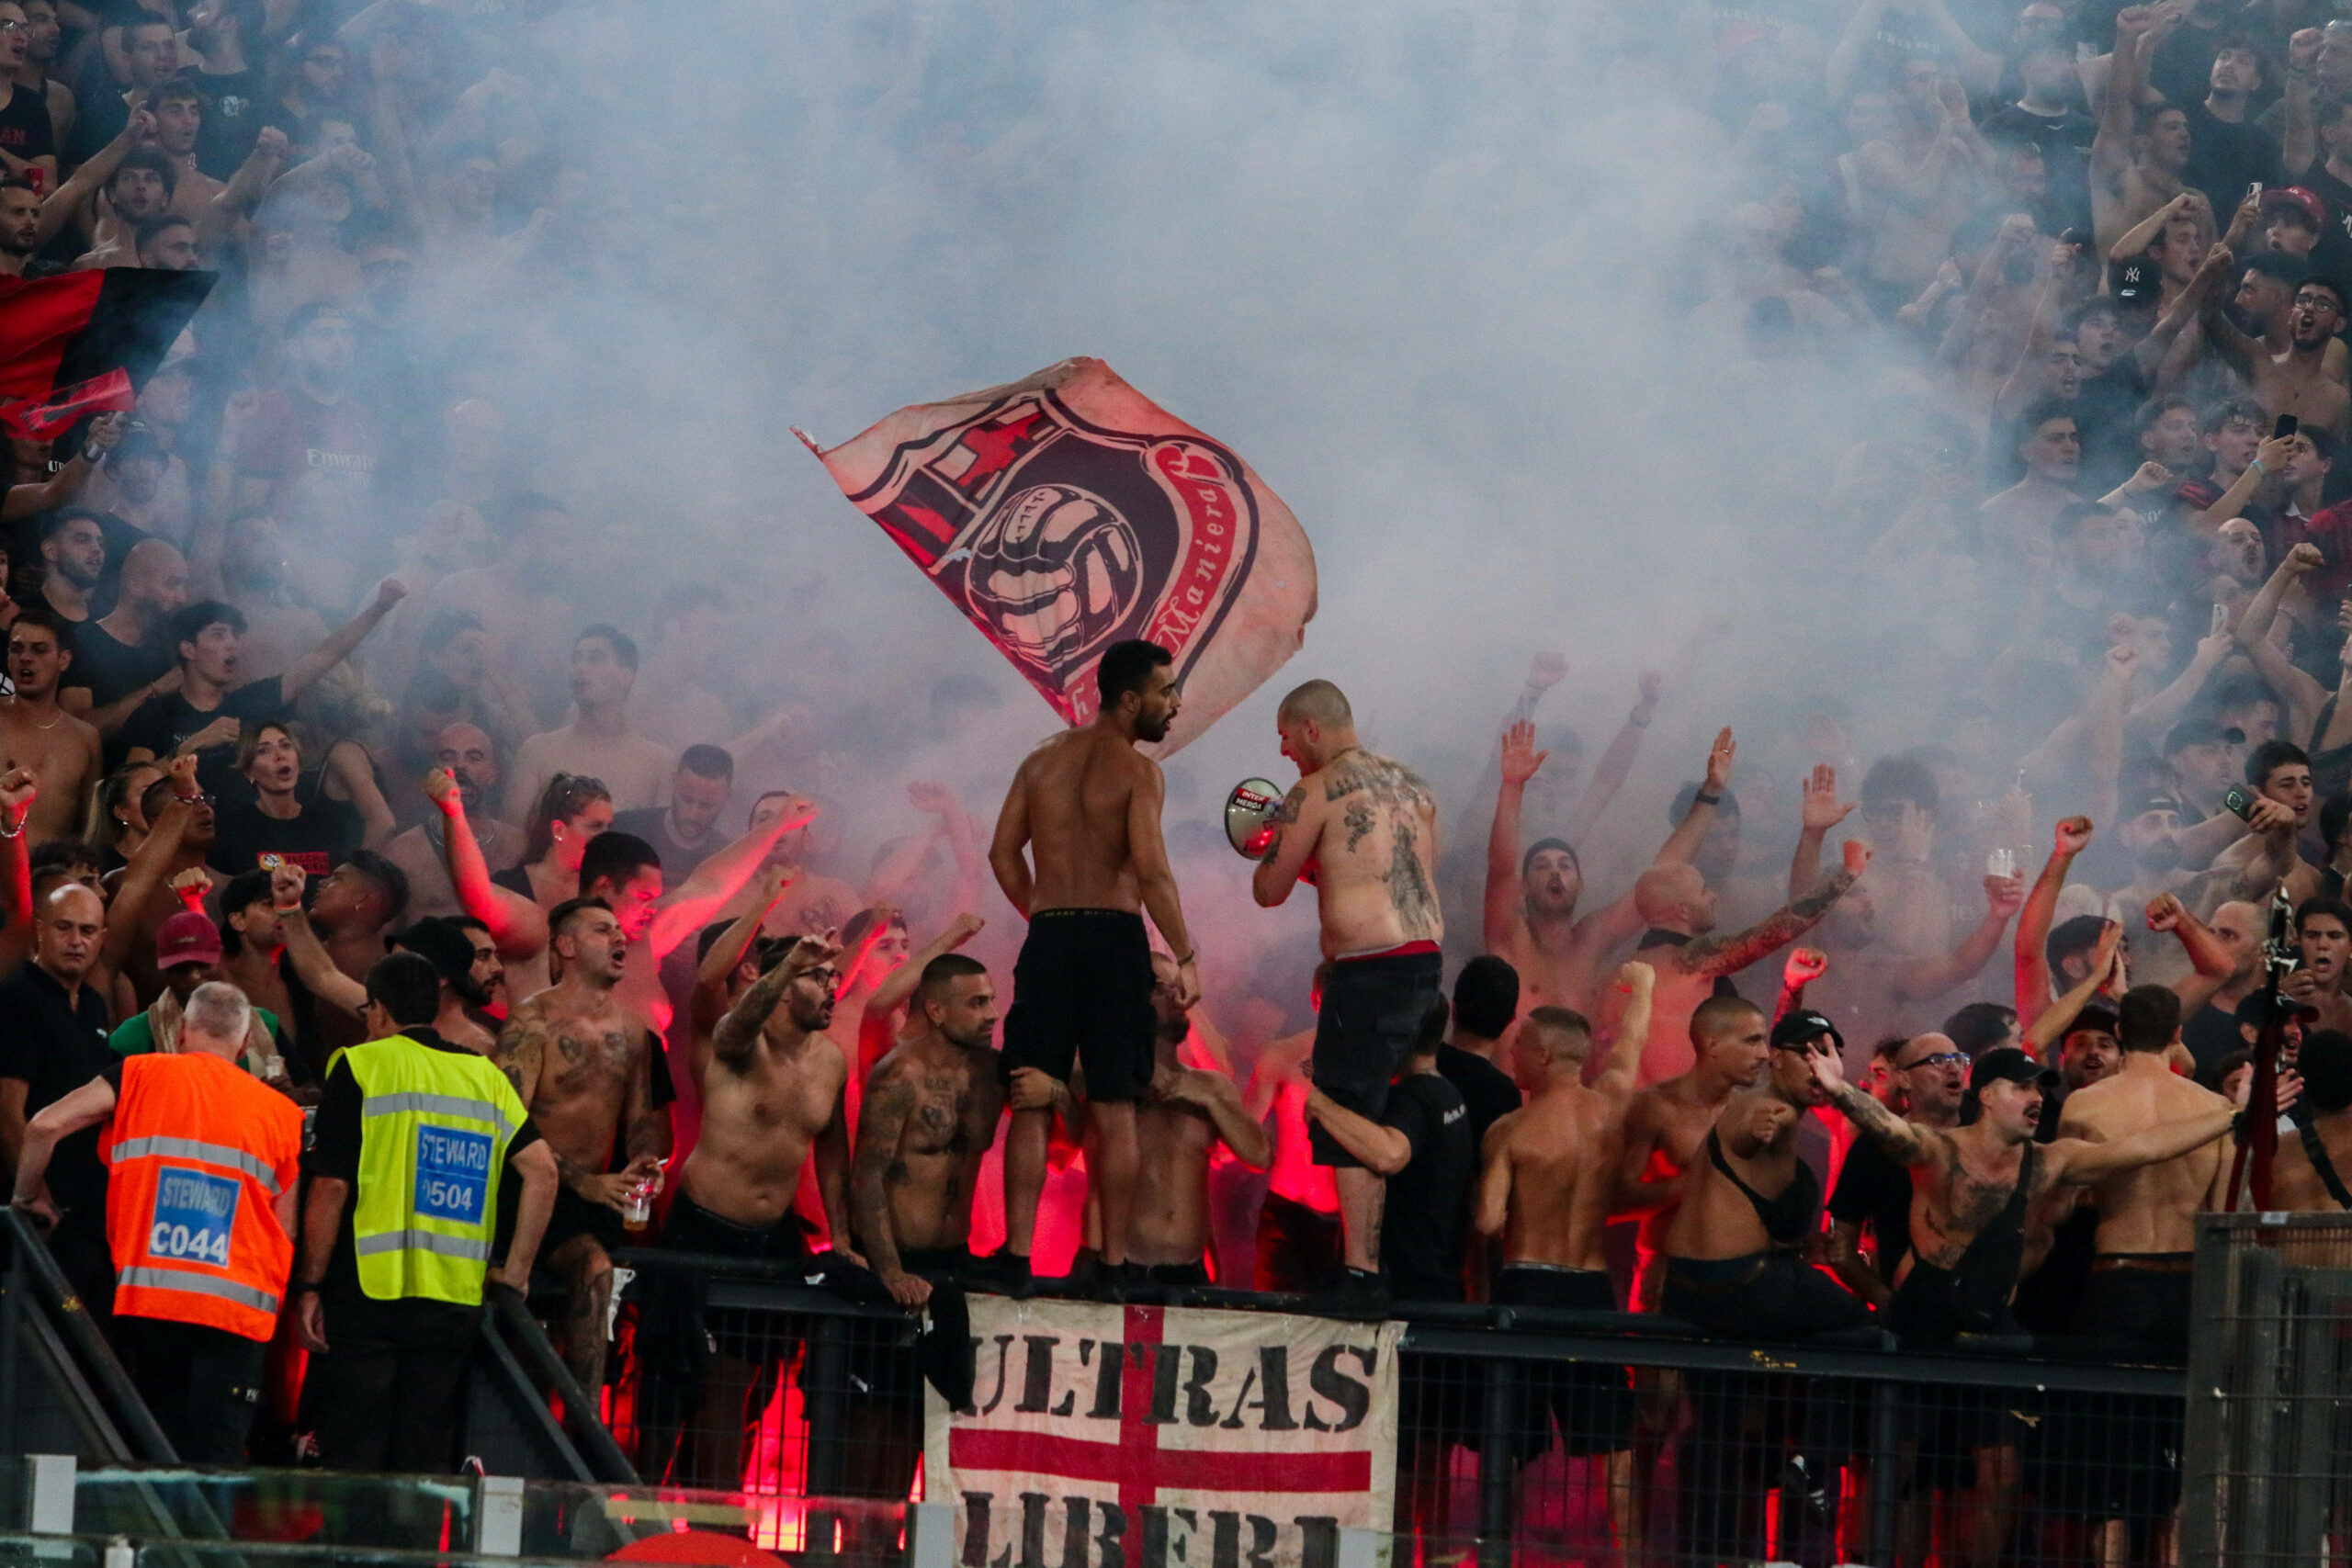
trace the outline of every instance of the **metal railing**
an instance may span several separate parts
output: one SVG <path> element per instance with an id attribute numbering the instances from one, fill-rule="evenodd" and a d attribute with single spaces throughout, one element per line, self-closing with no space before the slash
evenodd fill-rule
<path id="1" fill-rule="evenodd" d="M 2219 1214 L 2199 1216 L 2189 1384 L 2191 1396 L 2185 1465 L 2184 1562 L 2199 1568 L 2343 1562 L 2352 1556 L 2352 1214 Z"/>

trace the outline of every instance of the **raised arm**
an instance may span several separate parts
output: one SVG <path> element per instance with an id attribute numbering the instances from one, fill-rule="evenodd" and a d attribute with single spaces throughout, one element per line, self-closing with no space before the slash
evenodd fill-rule
<path id="1" fill-rule="evenodd" d="M 1719 798 L 1728 787 L 1737 750 L 1732 730 L 1727 727 L 1719 732 L 1711 749 L 1703 782 L 1690 809 L 1670 833 L 1651 864 L 1686 863 L 1696 854 L 1713 821 Z M 1578 939 L 1603 952 L 1633 938 L 1641 930 L 1641 921 L 1631 887 L 1619 898 L 1577 922 Z"/>
<path id="2" fill-rule="evenodd" d="M 1840 803 L 1837 798 L 1838 785 L 1835 767 L 1826 763 L 1815 764 L 1809 778 L 1802 782 L 1801 833 L 1789 870 L 1788 895 L 1792 902 L 1806 894 L 1820 879 L 1820 852 L 1827 832 L 1840 823 L 1857 807 L 1857 803 Z"/>
<path id="3" fill-rule="evenodd" d="M 1524 902 L 1519 860 L 1524 787 L 1549 755 L 1534 747 L 1532 722 L 1521 720 L 1513 723 L 1503 735 L 1500 755 L 1500 780 L 1487 848 L 1483 917 L 1484 951 L 1495 953 L 1511 949 L 1521 920 Z M 1295 821 L 1295 805 L 1304 801 L 1303 784 L 1284 800 L 1283 810 Z"/>
<path id="4" fill-rule="evenodd" d="M 273 908 L 287 941 L 287 953 L 301 983 L 315 996 L 356 1018 L 366 1001 L 365 986 L 344 974 L 332 959 L 309 921 L 302 901 L 306 873 L 300 865 L 288 863 L 272 870 L 270 883 Z"/>
<path id="5" fill-rule="evenodd" d="M 163 883 L 171 861 L 176 856 L 200 795 L 196 780 L 197 760 L 190 755 L 173 758 L 167 772 L 174 786 L 173 797 L 150 825 L 149 836 L 131 855 L 111 899 L 111 907 L 127 912 L 142 910 Z M 109 922 L 100 956 L 108 973 L 118 973 L 141 931 L 141 922 L 132 918 Z"/>
<path id="6" fill-rule="evenodd" d="M 865 1011 L 868 1018 L 892 1013 L 910 998 L 921 978 L 922 971 L 935 958 L 960 949 L 985 927 L 985 920 L 968 912 L 959 913 L 941 935 L 910 954 L 907 962 L 876 988 L 867 1000 Z"/>
<path id="7" fill-rule="evenodd" d="M 460 792 L 448 770 L 435 769 L 425 775 L 423 791 L 444 816 L 444 863 L 461 907 L 469 916 L 482 921 L 503 955 L 528 957 L 546 949 L 549 938 L 546 916 L 535 901 L 493 884 L 486 861 L 469 824 Z"/>
<path id="8" fill-rule="evenodd" d="M 2050 978 L 2045 948 L 2057 901 L 2074 860 L 2087 847 L 2095 829 L 2089 818 L 2074 815 L 2056 823 L 2054 848 L 2022 905 L 2013 944 L 2015 1007 L 2022 1023 L 2029 1024 L 2050 999 Z"/>
<path id="9" fill-rule="evenodd" d="M 113 446 L 123 426 L 123 415 L 109 412 L 92 422 L 85 442 L 55 474 L 43 481 L 9 486 L 0 501 L 0 521 L 14 523 L 62 506 L 75 499 L 95 471 L 96 461 Z"/>
<path id="10" fill-rule="evenodd" d="M 2047 1064 L 2052 1060 L 2052 1053 L 2091 998 L 2113 978 L 2122 930 L 2119 922 L 2105 921 L 2084 979 L 2041 1011 L 2023 1033 L 2022 1043 L 2027 1052 Z"/>
<path id="11" fill-rule="evenodd" d="M 1642 671 L 1639 675 L 1639 699 L 1599 760 L 1588 785 L 1564 823 L 1565 835 L 1572 844 L 1585 838 L 1624 784 L 1638 758 L 1642 740 L 1655 715 L 1663 679 L 1656 671 Z"/>
<path id="12" fill-rule="evenodd" d="M 133 148 L 154 134 L 155 123 L 153 114 L 143 108 L 132 110 L 122 131 L 88 160 L 43 200 L 33 245 L 37 251 L 63 230 L 68 222 L 104 187 Z"/>
<path id="13" fill-rule="evenodd" d="M 1943 1141 L 1941 1134 L 1896 1116 L 1875 1098 L 1844 1080 L 1842 1063 L 1834 1052 L 1808 1054 L 1806 1065 L 1833 1104 L 1844 1112 L 1859 1132 L 1871 1138 L 1888 1157 L 1905 1168 L 1925 1164 Z"/>
<path id="14" fill-rule="evenodd" d="M 1941 995 L 1978 974 L 1997 950 L 2009 920 L 2023 902 L 2024 891 L 2018 878 L 1987 876 L 1982 880 L 1986 900 L 1986 914 L 1948 953 L 1917 961 L 1894 971 L 1894 991 L 1904 999 L 1925 1001 Z"/>
<path id="15" fill-rule="evenodd" d="M 2119 183 L 2128 167 L 2136 127 L 2137 103 L 2140 86 L 2140 42 L 2154 21 L 2151 6 L 2132 6 L 2119 11 L 2108 84 L 2090 153 L 2089 174 L 2093 182 Z"/>
<path id="16" fill-rule="evenodd" d="M 1823 880 L 1811 891 L 1747 930 L 1723 936 L 1709 935 L 1696 940 L 1680 950 L 1681 966 L 1686 973 L 1702 976 L 1726 976 L 1739 971 L 1790 942 L 1819 922 L 1858 878 L 1872 854 L 1870 844 L 1851 839 L 1843 846 L 1844 863 L 1840 870 Z"/>
<path id="17" fill-rule="evenodd" d="M 787 799 L 772 822 L 741 836 L 708 857 L 683 885 L 663 900 L 646 935 L 647 951 L 658 962 L 708 924 L 741 888 L 784 833 L 799 829 L 814 819 L 820 809 L 814 801 L 797 795 Z"/>
<path id="18" fill-rule="evenodd" d="M 37 794 L 37 784 L 30 770 L 17 766 L 0 777 L 0 976 L 15 972 L 29 956 L 33 921 L 29 855 L 23 828 Z"/>
<path id="19" fill-rule="evenodd" d="M 1629 1096 L 1638 1086 L 1639 1066 L 1649 1032 L 1653 1010 L 1656 972 L 1648 964 L 1630 960 L 1620 967 L 1615 981 L 1629 996 L 1618 1023 L 1617 1033 L 1590 1087 L 1613 1098 Z"/>
<path id="20" fill-rule="evenodd" d="M 311 649 L 296 659 L 280 677 L 282 694 L 286 702 L 290 705 L 325 672 L 351 654 L 405 595 L 406 588 L 396 580 L 388 578 L 379 582 L 371 600 L 359 613 Z"/>
<path id="21" fill-rule="evenodd" d="M 798 976 L 838 954 L 838 946 L 821 938 L 802 938 L 784 959 L 770 967 L 729 1009 L 714 1032 L 711 1050 L 717 1059 L 733 1061 L 748 1055 L 786 990 Z"/>

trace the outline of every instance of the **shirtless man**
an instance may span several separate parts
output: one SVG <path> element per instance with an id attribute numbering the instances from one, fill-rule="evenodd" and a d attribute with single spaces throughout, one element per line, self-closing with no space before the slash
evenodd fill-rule
<path id="1" fill-rule="evenodd" d="M 1152 1079 L 1156 1022 L 1151 998 L 1153 975 L 1141 910 L 1147 909 L 1179 965 L 1178 1003 L 1188 1010 L 1200 995 L 1194 956 L 1159 824 L 1165 786 L 1160 768 L 1135 748 L 1164 739 L 1182 705 L 1170 652 L 1155 644 L 1125 640 L 1105 651 L 1097 668 L 1100 708 L 1092 723 L 1044 740 L 1020 765 L 1003 807 L 988 857 L 999 885 L 1012 906 L 1032 922 L 1016 967 L 1002 1061 L 1008 1073 L 1031 1066 L 1067 1085 L 1074 1059 L 1082 1065 L 1100 1163 L 1090 1178 L 1101 1205 L 1103 1277 L 1113 1288 L 1132 1278 L 1125 1258 L 1137 1175 L 1136 1104 Z M 1036 1213 L 1046 1177 L 1050 1104 L 1016 1106 L 1003 1156 L 1007 1237 L 998 1266 L 1015 1290 L 1028 1279 Z M 1035 873 L 1023 852 L 1034 845 Z"/>
<path id="2" fill-rule="evenodd" d="M 1614 1213 L 1640 1216 L 1632 1310 L 1656 1311 L 1663 1284 L 1665 1244 L 1683 1197 L 1687 1176 L 1701 1160 L 1709 1132 L 1736 1092 L 1756 1086 L 1769 1060 L 1767 1022 L 1761 1010 L 1739 998 L 1723 997 L 1703 1000 L 1691 1015 L 1689 1032 L 1696 1059 L 1685 1074 L 1643 1089 L 1627 1103 Z"/>
<path id="3" fill-rule="evenodd" d="M 526 814 L 548 778 L 560 772 L 601 778 L 609 788 L 616 812 L 665 804 L 676 754 L 636 733 L 629 725 L 628 699 L 636 679 L 639 658 L 634 641 L 615 627 L 600 624 L 589 626 L 575 639 L 571 657 L 569 682 L 578 716 L 570 726 L 528 737 L 517 750 L 507 787 L 507 817 L 519 819 Z"/>
<path id="4" fill-rule="evenodd" d="M 1870 863 L 1871 846 L 1851 839 L 1843 845 L 1843 867 L 1764 920 L 1745 931 L 1723 936 L 1713 934 L 1718 897 L 1694 867 L 1680 863 L 1654 865 L 1636 880 L 1634 896 L 1637 910 L 1650 930 L 1638 949 L 1657 972 L 1658 985 L 1648 1043 L 1639 1064 L 1643 1083 L 1655 1083 L 1688 1072 L 1695 1060 L 1688 1023 L 1697 1006 L 1714 992 L 1716 979 L 1735 974 L 1790 942 L 1819 922 Z"/>
<path id="5" fill-rule="evenodd" d="M 755 943 L 763 903 L 724 932 L 708 957 L 728 966 L 729 1009 L 711 1034 L 695 1037 L 694 1067 L 702 1108 L 701 1134 L 684 1164 L 660 1245 L 668 1249 L 756 1260 L 801 1258 L 807 1250 L 794 1204 L 803 1168 L 812 1155 L 835 1237 L 847 1240 L 845 1175 L 850 1153 L 842 1094 L 848 1075 L 842 1054 L 824 1032 L 832 1008 L 838 948 L 821 937 L 769 944 Z M 716 1362 L 705 1388 L 693 1472 L 701 1483 L 730 1486 L 741 1477 L 741 1436 L 780 1358 L 773 1337 L 726 1332 L 721 1325 Z"/>
<path id="6" fill-rule="evenodd" d="M 1246 1109 L 1261 1124 L 1272 1111 L 1273 1148 L 1267 1191 L 1258 1215 L 1251 1288 L 1262 1292 L 1326 1293 L 1336 1285 L 1341 1259 L 1337 1193 L 1331 1168 L 1316 1163 L 1309 1144 L 1306 1102 L 1310 1089 L 1304 1072 L 1315 1039 L 1311 1030 L 1266 1043 L 1253 1066 Z"/>
<path id="7" fill-rule="evenodd" d="M 1441 993 L 1442 920 L 1435 895 L 1436 797 L 1409 768 L 1362 748 L 1345 695 L 1329 681 L 1312 681 L 1287 694 L 1277 712 L 1282 748 L 1303 775 L 1278 807 L 1252 886 L 1261 907 L 1278 907 L 1310 870 L 1317 886 L 1322 951 L 1328 963 L 1313 1055 L 1314 1087 L 1340 1107 L 1376 1123 L 1385 1109 L 1388 1089 Z M 1319 1122 L 1308 1131 L 1317 1164 L 1331 1167 L 1340 1208 L 1344 1269 L 1340 1293 L 1377 1297 L 1384 1183 Z"/>
<path id="8" fill-rule="evenodd" d="M 2109 1166 L 2094 1179 L 2100 1218 L 2091 1279 L 2077 1306 L 2077 1332 L 2143 1341 L 2153 1349 L 2185 1357 L 2196 1212 L 2222 1206 L 2230 1162 L 2209 1134 L 2158 1160 Z M 2224 1129 L 2233 1108 L 2226 1099 L 2171 1072 L 2165 1053 L 2180 1039 L 2181 1006 L 2179 996 L 2165 987 L 2142 986 L 2126 992 L 2119 1009 L 2120 1066 L 2115 1073 L 2066 1097 L 2060 1125 L 2062 1137 L 2118 1145 L 2150 1129 L 2174 1130 L 2218 1115 Z"/>
<path id="9" fill-rule="evenodd" d="M 521 830 L 487 814 L 486 803 L 501 779 L 495 742 L 485 731 L 469 722 L 457 722 L 444 727 L 433 739 L 431 751 L 436 766 L 453 777 L 489 871 L 494 874 L 519 863 L 525 848 Z M 445 819 L 433 812 L 384 844 L 381 852 L 408 877 L 411 888 L 411 918 L 458 915 L 464 909 L 447 872 Z"/>
<path id="10" fill-rule="evenodd" d="M 1629 994 L 1614 1043 L 1589 1088 L 1582 1082 L 1591 1044 L 1591 1026 L 1579 1015 L 1557 1007 L 1537 1009 L 1520 1026 L 1513 1049 L 1515 1076 L 1532 1097 L 1523 1107 L 1497 1120 L 1484 1140 L 1475 1224 L 1481 1234 L 1502 1238 L 1503 1261 L 1492 1295 L 1495 1303 L 1585 1311 L 1622 1311 L 1607 1270 L 1603 1239 L 1623 1154 L 1624 1115 L 1648 1032 L 1655 974 L 1647 964 L 1632 961 L 1619 970 L 1618 985 Z M 1543 1411 L 1549 1408 L 1569 1456 L 1602 1456 L 1612 1529 L 1626 1562 L 1641 1562 L 1643 1531 L 1633 1504 L 1634 1397 L 1624 1369 L 1578 1364 L 1540 1371 L 1533 1401 L 1522 1415 L 1515 1457 L 1531 1461 L 1549 1447 Z"/>
<path id="11" fill-rule="evenodd" d="M 627 1241 L 623 1215 L 638 1185 L 657 1180 L 672 1145 L 668 1116 L 654 1101 L 651 1079 L 652 1035 L 616 998 L 629 944 L 618 919 L 604 899 L 586 898 L 560 904 L 549 918 L 551 943 L 564 968 L 562 980 L 515 1007 L 499 1041 L 497 1056 L 557 1159 L 561 1182 L 543 1245 L 549 1264 L 565 1274 L 570 1295 L 561 1330 L 567 1363 L 591 1396 L 602 1387 L 611 1280 L 610 1251 Z M 623 1169 L 609 1170 L 616 1145 L 623 1150 Z"/>
<path id="12" fill-rule="evenodd" d="M 30 847 L 77 833 L 88 787 L 100 775 L 102 765 L 97 730 L 59 706 L 57 684 L 73 660 L 66 633 L 51 613 L 38 605 L 21 612 L 6 634 L 7 670 L 15 693 L 0 699 L 0 772 L 23 766 L 33 773 L 39 792 L 26 824 Z"/>
<path id="13" fill-rule="evenodd" d="M 1483 923 L 1486 950 L 1507 960 L 1521 977 L 1521 1012 L 1547 1004 L 1587 1012 L 1594 1011 L 1601 969 L 1614 951 L 1639 931 L 1640 920 L 1631 892 L 1578 919 L 1575 911 L 1584 889 L 1577 852 L 1566 841 L 1546 838 L 1521 852 L 1520 825 L 1525 789 L 1550 754 L 1534 749 L 1532 725 L 1520 722 L 1505 733 L 1501 755 L 1501 782 L 1489 840 Z M 1695 804 L 1662 846 L 1652 864 L 1687 863 L 1703 844 L 1731 776 L 1736 747 L 1729 728 L 1717 736 Z"/>
<path id="14" fill-rule="evenodd" d="M 2352 316 L 2341 286 L 2330 279 L 2312 278 L 2297 285 L 2288 317 L 2288 343 L 2284 352 L 2273 354 L 2267 344 L 2237 330 L 2223 310 L 2222 289 L 2208 291 L 2202 322 L 2207 338 L 2224 361 L 2250 382 L 2256 399 L 2274 421 L 2281 414 L 2295 414 L 2302 425 L 2341 434 L 2352 406 L 2352 390 L 2346 390 L 2347 355 L 2335 335 Z M 2204 268 L 2227 269 L 2233 264 L 2228 251 L 2217 245 L 2205 260 Z"/>
<path id="15" fill-rule="evenodd" d="M 2116 16 L 2114 45 L 2104 106 L 2090 153 L 2089 172 L 2096 242 L 2103 253 L 2134 227 L 2162 208 L 2184 188 L 2182 175 L 2190 155 L 2190 132 L 2186 113 L 2179 106 L 2165 105 L 2141 124 L 2140 91 L 2145 81 L 2147 62 L 2156 51 L 2147 35 L 2165 18 L 2165 6 L 2143 5 L 2123 7 Z"/>
<path id="16" fill-rule="evenodd" d="M 2306 1036 L 2297 1056 L 2297 1071 L 2301 1077 L 2304 1115 L 2299 1120 L 2295 1134 L 2278 1139 L 2269 1206 L 2284 1212 L 2340 1213 L 2352 1210 L 2352 1037 L 2334 1031 L 2317 1031 Z"/>
<path id="17" fill-rule="evenodd" d="M 1251 1170 L 1265 1170 L 1272 1158 L 1272 1142 L 1262 1126 L 1247 1116 L 1239 1091 L 1227 1074 L 1184 1067 L 1178 1054 L 1190 1034 L 1190 1020 L 1176 1001 L 1181 983 L 1172 957 L 1154 952 L 1156 1031 L 1154 1076 L 1136 1116 L 1139 1168 L 1125 1256 L 1155 1283 L 1183 1287 L 1211 1283 L 1204 1261 L 1213 1235 L 1208 1176 L 1212 1155 L 1220 1142 Z"/>

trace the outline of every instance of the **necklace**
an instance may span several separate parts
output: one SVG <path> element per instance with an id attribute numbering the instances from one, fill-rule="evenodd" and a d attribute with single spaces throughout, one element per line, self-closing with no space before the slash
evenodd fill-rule
<path id="1" fill-rule="evenodd" d="M 31 728 L 43 731 L 53 729 L 66 716 L 61 708 L 48 724 L 32 724 Z M 24 705 L 22 698 L 17 698 L 11 705 L 20 708 Z"/>

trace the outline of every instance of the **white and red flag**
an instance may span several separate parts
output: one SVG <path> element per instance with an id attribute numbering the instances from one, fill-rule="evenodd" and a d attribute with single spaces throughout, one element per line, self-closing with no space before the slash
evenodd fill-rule
<path id="1" fill-rule="evenodd" d="M 1170 649 L 1185 694 L 1181 715 L 1159 754 L 1170 755 L 1242 700 L 1298 649 L 1317 596 L 1313 552 L 1295 515 L 1238 454 L 1159 407 L 1097 358 L 1070 358 L 1015 383 L 895 412 L 845 444 L 826 450 L 808 442 L 852 502 L 875 520 L 1069 725 L 1088 722 L 1097 706 L 1093 671 L 1103 650 L 1118 640 L 1142 637 Z"/>

